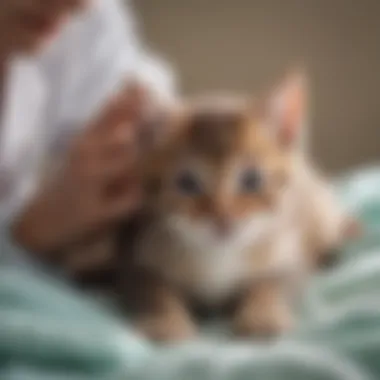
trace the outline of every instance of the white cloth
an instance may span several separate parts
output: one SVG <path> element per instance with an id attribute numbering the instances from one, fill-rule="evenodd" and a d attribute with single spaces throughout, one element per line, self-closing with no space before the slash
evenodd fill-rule
<path id="1" fill-rule="evenodd" d="M 86 125 L 86 121 L 95 115 L 99 108 L 128 77 L 143 79 L 154 92 L 168 100 L 174 93 L 174 85 L 170 71 L 164 63 L 154 58 L 141 46 L 136 34 L 136 27 L 129 7 L 117 0 L 93 0 L 93 5 L 83 13 L 76 16 L 64 29 L 50 47 L 35 57 L 19 57 L 10 62 L 6 80 L 0 131 L 0 214 L 3 251 L 9 250 L 4 245 L 9 245 L 6 228 L 12 218 L 25 203 L 35 187 L 39 167 L 43 159 L 48 159 L 50 150 L 54 150 L 57 142 Z"/>

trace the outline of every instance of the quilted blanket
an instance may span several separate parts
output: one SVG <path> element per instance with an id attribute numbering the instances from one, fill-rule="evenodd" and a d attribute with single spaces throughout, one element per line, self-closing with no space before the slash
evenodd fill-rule
<path id="1" fill-rule="evenodd" d="M 361 240 L 344 247 L 342 263 L 336 270 L 322 274 L 315 278 L 307 291 L 302 310 L 300 323 L 296 331 L 274 343 L 241 342 L 233 340 L 226 335 L 222 325 L 213 324 L 205 327 L 200 339 L 194 342 L 175 346 L 154 346 L 136 335 L 128 325 L 117 313 L 76 292 L 63 282 L 43 274 L 20 269 L 16 270 L 4 265 L 0 267 L 0 379 L 5 380 L 98 380 L 119 380 L 123 379 L 150 380 L 224 379 L 229 380 L 260 379 L 264 380 L 331 379 L 355 380 L 380 378 L 380 168 L 374 167 L 357 171 L 337 180 L 337 191 L 345 205 L 359 216 L 365 226 L 365 235 Z"/>

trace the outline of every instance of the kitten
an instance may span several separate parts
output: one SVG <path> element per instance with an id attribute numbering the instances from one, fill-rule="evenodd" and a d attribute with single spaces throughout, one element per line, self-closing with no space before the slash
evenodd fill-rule
<path id="1" fill-rule="evenodd" d="M 261 106 L 254 105 L 247 99 L 236 97 L 230 99 L 213 97 L 188 105 L 179 118 L 172 122 L 172 137 L 152 156 L 145 173 L 151 193 L 147 214 L 135 237 L 132 252 L 125 253 L 121 269 L 125 302 L 135 311 L 138 325 L 151 338 L 161 340 L 178 340 L 196 334 L 196 327 L 190 307 L 198 303 L 215 309 L 231 302 L 234 306 L 232 317 L 232 328 L 239 335 L 272 335 L 287 331 L 293 324 L 293 283 L 314 268 L 319 255 L 328 246 L 337 244 L 342 236 L 344 216 L 338 210 L 325 182 L 315 173 L 298 148 L 297 140 L 300 134 L 305 110 L 305 87 L 299 76 L 286 81 L 273 96 Z"/>
<path id="2" fill-rule="evenodd" d="M 114 226 L 95 237 L 90 237 L 65 253 L 63 265 L 81 285 L 92 285 L 114 289 L 120 277 L 122 286 L 121 293 L 125 306 L 134 311 L 139 327 L 150 337 L 161 340 L 176 340 L 196 334 L 196 325 L 191 313 L 191 306 L 202 304 L 214 310 L 226 304 L 233 306 L 232 327 L 240 335 L 264 335 L 281 333 L 292 326 L 293 319 L 291 303 L 295 287 L 301 288 L 309 273 L 325 262 L 338 257 L 329 249 L 339 247 L 347 232 L 345 214 L 340 210 L 327 181 L 317 172 L 299 149 L 299 143 L 306 106 L 306 88 L 301 76 L 294 76 L 287 80 L 260 106 L 243 97 L 209 97 L 186 105 L 181 112 L 170 112 L 174 117 L 160 119 L 163 128 L 151 138 L 150 125 L 145 131 L 145 145 L 157 147 L 152 154 L 147 154 L 140 167 L 149 197 L 144 211 L 120 229 L 121 240 L 116 237 L 119 228 Z M 121 252 L 120 262 L 116 252 Z"/>

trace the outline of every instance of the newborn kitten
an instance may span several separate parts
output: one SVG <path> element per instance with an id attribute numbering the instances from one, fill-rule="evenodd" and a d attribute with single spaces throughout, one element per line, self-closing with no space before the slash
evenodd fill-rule
<path id="1" fill-rule="evenodd" d="M 317 255 L 328 245 L 336 243 L 342 228 L 343 214 L 329 210 L 329 206 L 335 207 L 333 198 L 320 198 L 319 193 L 328 193 L 327 188 L 299 153 L 296 142 L 302 125 L 305 99 L 303 83 L 297 78 L 291 78 L 260 108 L 245 99 L 210 98 L 192 104 L 173 122 L 171 139 L 153 156 L 145 174 L 151 189 L 151 197 L 146 217 L 139 229 L 132 251 L 125 254 L 125 262 L 121 269 L 126 303 L 135 310 L 138 326 L 151 338 L 161 340 L 178 340 L 195 334 L 196 328 L 191 312 L 191 306 L 197 304 L 205 305 L 215 309 L 228 303 L 233 302 L 232 328 L 239 335 L 270 335 L 284 332 L 292 326 L 293 281 L 314 267 Z M 334 215 L 329 226 L 334 227 L 334 232 L 319 230 L 325 223 L 324 213 Z"/>
<path id="2" fill-rule="evenodd" d="M 137 323 L 144 333 L 154 339 L 165 340 L 176 340 L 188 337 L 197 332 L 191 311 L 193 305 L 205 305 L 216 311 L 219 307 L 232 304 L 232 328 L 239 335 L 264 335 L 280 333 L 290 328 L 293 322 L 292 303 L 295 291 L 315 268 L 337 256 L 329 249 L 338 247 L 345 237 L 346 219 L 328 186 L 328 182 L 318 174 L 300 151 L 298 142 L 305 113 L 306 91 L 301 77 L 292 77 L 259 107 L 243 97 L 212 97 L 188 104 L 170 120 L 164 120 L 165 127 L 159 134 L 162 142 L 140 169 L 150 197 L 141 218 L 133 218 L 134 230 L 129 226 L 121 229 L 122 242 L 115 239 L 117 228 L 112 227 L 103 234 L 84 241 L 66 255 L 66 266 L 82 284 L 92 280 L 110 285 L 115 279 L 115 271 L 122 281 L 121 293 L 126 306 L 134 311 Z M 116 260 L 116 251 L 121 251 L 121 262 Z"/>

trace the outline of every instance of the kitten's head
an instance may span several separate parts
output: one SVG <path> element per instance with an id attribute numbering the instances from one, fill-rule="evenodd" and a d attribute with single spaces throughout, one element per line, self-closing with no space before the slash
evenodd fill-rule
<path id="1" fill-rule="evenodd" d="M 160 157 L 157 174 L 157 197 L 154 202 L 158 204 L 160 215 L 186 238 L 198 243 L 224 243 L 229 239 L 244 239 L 244 235 L 251 238 L 266 229 L 278 209 L 278 204 L 290 178 L 290 168 L 296 142 L 303 119 L 305 90 L 300 76 L 288 80 L 261 105 L 242 97 L 234 97 L 230 98 L 213 96 L 188 104 L 181 117 L 177 119 L 174 129 L 176 133 Z"/>

